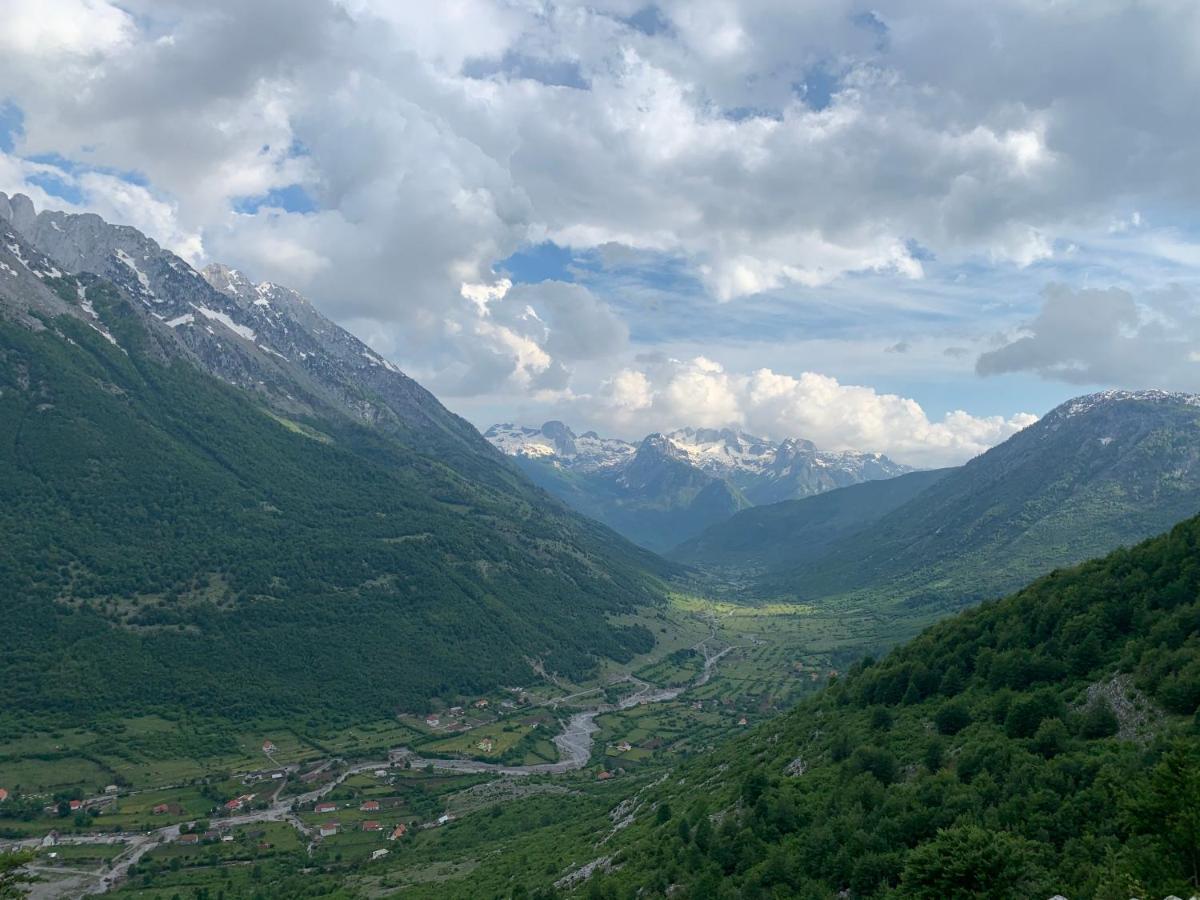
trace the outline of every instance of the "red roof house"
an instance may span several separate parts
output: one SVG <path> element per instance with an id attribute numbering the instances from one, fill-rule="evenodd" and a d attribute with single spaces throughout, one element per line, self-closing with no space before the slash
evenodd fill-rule
<path id="1" fill-rule="evenodd" d="M 378 811 L 380 808 L 380 803 L 376 800 L 366 800 L 361 803 L 359 809 L 362 811 Z"/>

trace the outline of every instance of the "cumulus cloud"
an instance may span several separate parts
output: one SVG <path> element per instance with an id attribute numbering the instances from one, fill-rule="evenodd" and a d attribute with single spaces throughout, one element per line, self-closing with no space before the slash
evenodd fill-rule
<path id="1" fill-rule="evenodd" d="M 424 6 L 375 0 L 47 0 L 0 0 L 0 94 L 25 115 L 10 158 L 0 161 L 5 188 L 28 191 L 40 205 L 73 206 L 47 197 L 33 167 L 49 166 L 80 195 L 77 205 L 134 224 L 195 261 L 220 260 L 298 289 L 432 386 L 458 396 L 579 397 L 628 415 L 687 407 L 687 396 L 707 399 L 695 422 L 748 415 L 744 393 L 721 389 L 706 372 L 669 381 L 629 363 L 622 346 L 652 344 L 659 334 L 629 334 L 630 298 L 552 281 L 481 301 L 462 286 L 496 283 L 504 259 L 544 240 L 610 261 L 632 258 L 674 269 L 704 297 L 679 300 L 751 304 L 764 291 L 803 304 L 819 289 L 871 276 L 901 287 L 855 298 L 855 313 L 886 306 L 944 264 L 1010 271 L 1047 263 L 1087 233 L 1152 248 L 1139 210 L 1189 217 L 1200 204 L 1200 117 L 1194 116 L 1200 77 L 1194 51 L 1200 7 L 1174 0 L 1035 3 L 1001 0 L 966 15 L 956 0 L 879 0 L 867 16 L 858 0 L 803 4 L 781 0 L 545 0 L 455 0 Z M 1099 371 L 1102 360 L 1055 364 L 1045 339 L 982 361 L 980 371 Z M 1200 254 L 1184 240 L 1161 241 L 1146 253 L 1180 266 L 1200 267 Z M 924 432 L 935 442 L 965 434 L 963 423 L 938 422 Z M 1150 341 L 1149 301 L 1139 300 L 1136 332 Z M 913 435 L 921 430 L 895 415 L 887 420 Z M 280 199 L 288 190 L 309 199 L 302 205 Z"/>
<path id="2" fill-rule="evenodd" d="M 1033 415 L 978 417 L 957 409 L 934 421 L 916 401 L 863 386 L 842 384 L 835 378 L 807 371 L 796 377 L 764 368 L 745 373 L 730 372 L 708 358 L 698 357 L 688 360 L 669 359 L 621 371 L 593 398 L 581 399 L 575 404 L 583 415 L 621 428 L 734 427 L 776 438 L 805 437 L 824 448 L 881 451 L 901 461 L 928 467 L 962 463 L 1037 420 Z"/>
<path id="3" fill-rule="evenodd" d="M 1096 289 L 1054 284 L 1043 290 L 1043 307 L 1020 336 L 980 356 L 975 367 L 980 376 L 1030 371 L 1044 378 L 1075 384 L 1139 385 L 1200 391 L 1200 304 L 1188 290 L 1179 287 L 1152 293 L 1137 299 L 1129 292 L 1118 288 Z"/>

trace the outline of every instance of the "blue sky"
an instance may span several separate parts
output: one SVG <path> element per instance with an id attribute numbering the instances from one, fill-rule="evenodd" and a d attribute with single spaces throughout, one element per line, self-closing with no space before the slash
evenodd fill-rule
<path id="1" fill-rule="evenodd" d="M 1192 64 L 1200 11 L 1165 0 L 1037 4 L 1006 0 L 968 11 L 952 1 L 796 4 L 763 0 L 552 0 L 535 8 L 508 0 L 463 0 L 451 10 L 369 0 L 217 0 L 203 9 L 137 0 L 48 0 L 16 11 L 0 39 L 0 190 L 28 192 L 38 205 L 91 211 L 140 228 L 198 265 L 216 259 L 300 290 L 478 424 L 557 418 L 627 437 L 685 425 L 723 425 L 842 447 L 883 450 L 922 465 L 965 460 L 1070 395 L 1110 387 L 1198 390 L 1200 207 L 1200 75 Z"/>

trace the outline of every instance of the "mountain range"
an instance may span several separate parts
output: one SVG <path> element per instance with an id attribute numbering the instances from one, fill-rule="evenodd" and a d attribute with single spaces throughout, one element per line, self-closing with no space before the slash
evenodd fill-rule
<path id="1" fill-rule="evenodd" d="M 96 216 L 35 211 L 27 197 L 0 198 L 0 525 L 7 538 L 0 553 L 7 649 L 0 664 L 0 697 L 7 710 L 95 716 L 107 710 L 179 705 L 240 715 L 323 709 L 335 716 L 389 712 L 529 678 L 532 665 L 579 677 L 602 655 L 622 659 L 653 646 L 648 630 L 609 624 L 611 614 L 658 601 L 665 564 L 537 490 L 471 426 L 392 365 L 284 287 L 251 283 L 231 268 L 211 267 L 202 274 L 134 229 L 110 225 Z M 363 660 L 381 677 L 363 678 Z"/>
<path id="2" fill-rule="evenodd" d="M 747 633 L 747 641 L 715 650 L 717 605 L 659 664 L 704 671 L 691 685 L 709 690 L 639 724 L 647 747 L 614 744 L 567 788 L 539 780 L 497 814 L 455 806 L 475 831 L 458 830 L 425 788 L 449 774 L 383 769 L 431 818 L 394 856 L 440 850 L 516 867 L 490 895 L 697 897 L 749 896 L 856 897 L 1157 896 L 1196 888 L 1198 644 L 1200 397 L 1156 391 L 1108 392 L 1076 398 L 960 468 L 913 472 L 877 454 L 826 453 L 801 440 L 773 442 L 735 432 L 685 429 L 631 443 L 548 423 L 539 430 L 496 425 L 484 436 L 295 292 L 217 264 L 200 271 L 136 231 L 89 216 L 35 210 L 28 198 L 0 196 L 0 617 L 0 719 L 39 764 L 67 763 L 60 735 L 90 726 L 124 762 L 128 739 L 165 771 L 155 740 L 121 736 L 128 723 L 159 717 L 173 729 L 196 721 L 306 722 L 327 735 L 548 675 L 585 679 L 606 659 L 627 662 L 655 647 L 656 635 L 624 614 L 648 609 L 662 635 L 678 609 L 707 605 L 701 596 L 665 606 L 668 583 L 683 572 L 734 572 L 759 612 L 801 619 L 820 609 L 824 628 L 885 623 L 889 648 L 925 622 L 946 618 L 879 662 L 868 655 L 792 711 L 715 744 L 688 743 L 686 757 L 658 758 L 647 746 L 691 713 L 730 720 L 726 682 L 709 681 L 710 668 L 762 660 L 797 679 L 800 648 Z M 298 842 L 294 866 L 329 896 L 357 896 L 357 858 L 314 857 Z M 469 896 L 475 865 L 431 882 L 420 896 Z M 558 850 L 565 839 L 590 854 L 566 875 Z M 604 521 L 650 546 L 675 547 L 671 563 L 621 538 Z M 127 883 L 132 892 L 173 869 L 156 862 Z M 46 813 L 41 791 L 20 799 L 32 818 Z M 651 693 L 650 674 L 637 669 L 628 686 Z M 1037 579 L 1003 601 L 986 599 Z M 839 652 L 862 654 L 852 635 Z"/>
<path id="3" fill-rule="evenodd" d="M 864 481 L 890 478 L 912 470 L 880 454 L 849 451 L 821 451 L 808 440 L 788 439 L 777 442 L 728 429 L 681 429 L 664 434 L 654 433 L 637 443 L 601 437 L 594 430 L 578 435 L 562 422 L 551 421 L 538 428 L 502 424 L 492 426 L 483 435 L 499 449 L 513 458 L 531 479 L 581 512 L 603 522 L 634 541 L 661 553 L 747 507 L 809 496 Z"/>
<path id="4" fill-rule="evenodd" d="M 818 497 L 746 510 L 711 528 L 676 551 L 674 558 L 693 565 L 730 567 L 758 574 L 753 589 L 757 596 L 788 596 L 809 600 L 842 595 L 872 596 L 877 599 L 963 604 L 1008 591 L 1038 575 L 1149 537 L 1200 511 L 1200 396 L 1156 391 L 1111 391 L 1077 398 L 1059 406 L 1032 425 L 963 466 L 846 488 Z"/>

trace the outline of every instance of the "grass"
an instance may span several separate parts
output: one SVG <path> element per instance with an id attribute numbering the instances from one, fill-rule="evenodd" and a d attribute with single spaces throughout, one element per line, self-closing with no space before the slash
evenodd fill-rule
<path id="1" fill-rule="evenodd" d="M 490 725 L 479 727 L 436 742 L 424 745 L 421 749 L 423 753 L 440 753 L 457 754 L 484 759 L 499 759 L 525 737 L 541 726 L 525 725 L 513 723 L 497 722 Z M 486 749 L 481 744 L 491 741 L 491 749 Z"/>

